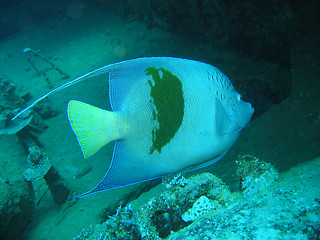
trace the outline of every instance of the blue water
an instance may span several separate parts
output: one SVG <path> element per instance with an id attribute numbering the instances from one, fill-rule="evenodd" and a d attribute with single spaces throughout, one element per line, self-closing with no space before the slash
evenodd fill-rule
<path id="1" fill-rule="evenodd" d="M 210 172 L 222 180 L 232 192 L 242 192 L 236 162 L 239 155 L 249 154 L 273 165 L 280 174 L 280 183 L 271 186 L 272 190 L 265 192 L 265 203 L 272 200 L 281 202 L 287 195 L 295 199 L 287 205 L 296 207 L 300 212 L 285 216 L 273 212 L 275 224 L 266 228 L 266 232 L 275 239 L 293 235 L 298 239 L 319 239 L 319 184 L 313 181 L 318 176 L 316 172 L 310 173 L 317 161 L 311 161 L 320 155 L 320 131 L 319 66 L 320 33 L 316 14 L 319 4 L 309 1 L 294 3 L 283 1 L 277 9 L 271 2 L 262 7 L 257 3 L 248 0 L 243 4 L 216 1 L 212 2 L 190 1 L 183 3 L 171 1 L 171 5 L 149 1 L 132 1 L 112 3 L 108 1 L 32 1 L 27 2 L 15 1 L 1 2 L 0 37 L 0 150 L 0 233 L 1 239 L 73 239 L 85 228 L 89 238 L 88 228 L 118 216 L 116 211 L 121 204 L 125 220 L 132 219 L 128 203 L 138 198 L 132 205 L 134 210 L 166 190 L 158 180 L 96 194 L 76 201 L 66 201 L 91 189 L 102 179 L 110 163 L 114 145 L 108 145 L 91 158 L 85 160 L 68 122 L 66 111 L 68 100 L 75 99 L 106 109 L 111 109 L 108 100 L 108 79 L 100 78 L 79 84 L 52 96 L 35 110 L 31 123 L 21 130 L 23 123 L 13 123 L 9 120 L 21 109 L 53 88 L 95 69 L 119 61 L 141 57 L 156 56 L 174 56 L 206 62 L 219 68 L 228 76 L 245 100 L 252 103 L 256 111 L 249 126 L 242 131 L 239 139 L 223 159 L 213 165 L 197 171 L 185 173 L 183 177 L 190 177 L 203 172 Z M 183 207 L 177 205 L 176 215 L 173 208 L 167 209 L 167 215 L 159 210 L 152 221 L 176 232 L 182 231 L 188 224 L 182 223 L 181 214 L 192 206 L 194 199 Z M 36 145 L 44 155 L 34 168 L 27 165 L 31 147 Z M 143 235 L 130 225 L 125 235 L 112 236 L 119 239 L 138 239 Z M 261 225 L 250 222 L 248 226 L 252 227 L 252 235 L 242 228 L 242 238 L 258 238 L 262 234 L 253 228 Z M 41 160 L 45 160 L 54 167 L 54 173 L 39 173 L 38 168 L 46 166 Z M 280 195 L 293 191 L 304 183 L 308 186 L 304 194 Z M 298 227 L 280 228 L 280 219 L 287 223 L 301 219 Z M 26 181 L 25 169 L 32 169 L 34 176 L 43 174 L 37 179 Z M 250 219 L 260 219 L 262 213 L 257 211 Z M 160 228 L 162 238 L 171 233 Z M 300 183 L 294 187 L 294 174 L 298 174 L 296 181 Z M 203 232 L 194 230 L 199 238 Z M 277 192 L 282 198 L 274 197 Z M 292 235 L 282 235 L 287 231 Z M 28 47 L 35 52 L 26 51 Z M 100 238 L 107 236 L 107 231 Z M 206 228 L 211 229 L 209 222 Z"/>

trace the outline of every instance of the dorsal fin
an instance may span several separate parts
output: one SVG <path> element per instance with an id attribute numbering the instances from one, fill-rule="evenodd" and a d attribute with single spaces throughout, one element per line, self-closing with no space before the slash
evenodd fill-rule
<path id="1" fill-rule="evenodd" d="M 146 58 L 137 59 L 125 61 L 118 64 L 115 64 L 109 74 L 109 98 L 112 110 L 116 111 L 120 110 L 123 102 L 130 91 L 132 87 L 135 83 L 143 78 L 146 78 L 146 74 L 144 71 L 150 64 L 150 60 Z"/>
<path id="2" fill-rule="evenodd" d="M 115 64 L 110 67 L 109 80 L 109 97 L 111 106 L 114 111 L 120 110 L 123 102 L 130 91 L 133 85 L 138 81 L 149 78 L 145 72 L 147 68 L 154 67 L 163 67 L 166 65 L 176 65 L 178 61 L 182 61 L 189 64 L 196 61 L 189 60 L 170 57 L 149 57 L 147 58 L 141 58 L 125 61 Z"/>
<path id="3" fill-rule="evenodd" d="M 186 63 L 200 63 L 195 61 L 191 60 L 177 58 L 171 57 L 146 57 L 123 61 L 118 63 L 110 64 L 90 72 L 66 83 L 54 89 L 35 100 L 33 103 L 24 109 L 23 109 L 15 116 L 11 119 L 13 120 L 20 116 L 21 114 L 35 106 L 38 103 L 52 94 L 60 91 L 71 86 L 88 79 L 94 77 L 104 75 L 109 75 L 109 96 L 111 105 L 113 110 L 119 110 L 123 101 L 123 96 L 125 96 L 130 90 L 132 86 L 141 76 L 145 75 L 144 70 L 148 67 L 153 66 L 159 64 L 162 66 L 168 64 L 168 65 L 172 64 L 176 65 L 178 61 L 182 61 Z"/>

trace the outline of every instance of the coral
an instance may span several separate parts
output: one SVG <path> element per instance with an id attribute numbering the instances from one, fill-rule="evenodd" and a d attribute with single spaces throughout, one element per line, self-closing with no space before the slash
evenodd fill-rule
<path id="1" fill-rule="evenodd" d="M 130 236 L 134 239 L 159 239 L 168 237 L 173 232 L 178 232 L 192 223 L 190 222 L 184 222 L 183 216 L 192 206 L 194 210 L 199 212 L 192 215 L 200 216 L 206 211 L 210 211 L 210 205 L 213 209 L 219 206 L 223 206 L 227 202 L 233 199 L 232 195 L 227 186 L 217 177 L 209 173 L 203 173 L 187 179 L 179 175 L 173 177 L 173 179 L 165 184 L 168 189 L 158 196 L 152 198 L 146 203 L 138 209 L 133 209 L 130 204 L 125 207 L 119 207 L 115 215 L 110 217 L 105 223 L 96 227 L 92 235 L 87 239 L 132 239 L 126 237 Z M 74 238 L 77 240 L 86 238 Z M 199 210 L 203 206 L 203 211 Z M 104 236 L 101 238 L 98 236 Z"/>
<path id="2" fill-rule="evenodd" d="M 40 178 L 44 177 L 51 167 L 51 164 L 49 160 L 47 155 L 43 152 L 37 146 L 33 146 L 29 148 L 29 154 L 27 158 L 27 164 L 28 168 L 25 170 L 24 175 L 26 179 L 30 181 L 39 179 Z"/>
<path id="3" fill-rule="evenodd" d="M 52 165 L 46 153 L 40 150 L 39 146 L 34 145 L 33 141 L 28 149 L 29 153 L 27 159 L 27 168 L 24 172 L 24 176 L 26 180 L 31 181 L 37 180 L 41 178 L 44 178 L 49 188 L 55 202 L 59 205 L 63 204 L 70 198 L 71 191 L 65 184 L 59 173 L 57 171 Z"/>
<path id="4" fill-rule="evenodd" d="M 239 165 L 238 174 L 243 177 L 243 186 L 247 186 L 241 192 L 231 193 L 226 185 L 217 177 L 209 173 L 203 173 L 186 179 L 175 175 L 171 181 L 167 180 L 168 189 L 164 189 L 162 185 L 158 185 L 155 192 L 162 192 L 147 200 L 143 197 L 134 201 L 132 205 L 118 208 L 115 215 L 109 217 L 107 221 L 92 228 L 82 231 L 76 240 L 85 239 L 153 239 L 157 240 L 166 239 L 171 240 L 194 239 L 301 239 L 316 238 L 319 234 L 319 199 L 314 199 L 306 189 L 313 187 L 310 191 L 318 193 L 319 171 L 303 170 L 311 174 L 309 178 L 298 178 L 296 182 L 289 179 L 275 182 L 279 175 L 272 165 L 266 163 L 255 157 L 248 155 L 244 155 L 237 160 Z M 301 173 L 292 172 L 291 175 L 295 180 L 297 175 L 301 177 Z M 258 191 L 250 191 L 252 185 Z M 181 185 L 179 178 L 183 180 Z"/>
<path id="5" fill-rule="evenodd" d="M 26 111 L 18 118 L 14 121 L 12 121 L 12 117 L 16 115 L 18 111 L 26 105 L 26 101 L 30 100 L 30 95 L 28 90 L 21 88 L 17 89 L 10 79 L 1 72 L 0 73 L 0 93 L 1 91 L 0 100 L 0 135 L 10 135 L 15 134 L 27 126 L 28 126 L 38 132 L 43 130 L 47 127 L 42 118 L 40 117 L 44 117 L 48 118 L 57 114 L 51 107 L 48 103 L 40 107 L 35 111 L 32 110 Z M 41 114 L 45 111 L 46 115 L 40 116 L 37 112 L 38 110 Z"/>
<path id="6" fill-rule="evenodd" d="M 141 234 L 138 228 L 136 219 L 134 213 L 130 204 L 124 207 L 119 206 L 115 215 L 109 217 L 109 219 L 103 223 L 98 225 L 94 227 L 90 226 L 90 227 L 81 231 L 73 240 L 81 240 L 85 239 L 100 240 L 122 239 L 126 240 L 127 239 L 141 239 Z"/>
<path id="7" fill-rule="evenodd" d="M 2 128 L 0 128 L 0 135 L 11 135 L 15 134 L 21 130 L 28 125 L 31 121 L 33 117 L 34 116 L 27 116 L 27 117 L 22 119 L 21 121 L 12 123 L 10 126 L 6 127 L 4 126 L 7 124 L 3 124 Z M 3 115 L 2 118 L 5 122 L 6 120 L 6 119 Z M 29 114 L 30 112 L 30 111 L 26 113 Z"/>
<path id="8" fill-rule="evenodd" d="M 163 182 L 164 186 L 168 189 L 172 187 L 173 186 L 179 186 L 183 187 L 187 184 L 187 180 L 181 175 L 181 173 L 178 174 L 173 176 L 174 177 L 170 180 L 169 181 L 169 176 L 163 178 Z"/>
<path id="9" fill-rule="evenodd" d="M 185 222 L 194 221 L 199 217 L 203 216 L 205 214 L 209 211 L 214 210 L 217 206 L 217 204 L 209 199 L 205 196 L 203 195 L 193 204 L 192 208 L 182 215 L 182 218 Z"/>
<path id="10" fill-rule="evenodd" d="M 245 193 L 243 194 L 249 195 L 263 190 L 271 185 L 275 181 L 279 180 L 279 174 L 272 165 L 263 161 L 256 157 L 249 155 L 241 155 L 236 162 L 238 166 L 237 174 L 240 178 L 240 184 L 241 190 Z"/>
<path id="11" fill-rule="evenodd" d="M 217 177 L 209 173 L 202 173 L 183 180 L 183 184 L 171 184 L 169 189 L 160 195 L 153 198 L 139 210 L 138 221 L 143 223 L 143 230 L 148 238 L 153 238 L 155 239 L 167 237 L 172 232 L 177 232 L 181 229 L 189 225 L 190 223 L 186 223 L 182 218 L 182 216 L 200 197 L 204 195 L 213 201 L 219 202 L 219 204 L 223 205 L 232 198 L 232 196 L 227 186 Z M 178 178 L 176 176 L 173 180 L 174 183 L 179 182 Z"/>

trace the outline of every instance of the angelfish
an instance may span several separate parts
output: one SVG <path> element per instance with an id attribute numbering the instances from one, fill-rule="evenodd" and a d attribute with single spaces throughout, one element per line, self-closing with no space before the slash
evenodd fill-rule
<path id="1" fill-rule="evenodd" d="M 109 99 L 113 111 L 103 110 L 85 103 L 73 100 L 68 103 L 67 114 L 71 127 L 75 134 L 81 148 L 84 158 L 90 157 L 101 148 L 111 142 L 115 141 L 111 163 L 103 180 L 92 190 L 77 197 L 79 198 L 94 193 L 145 181 L 187 170 L 192 170 L 209 165 L 221 159 L 235 142 L 241 131 L 249 122 L 254 111 L 250 103 L 243 101 L 240 94 L 236 91 L 230 80 L 217 68 L 208 64 L 197 61 L 170 57 L 150 57 L 130 60 L 108 65 L 88 73 L 55 89 L 38 99 L 22 112 L 32 107 L 50 94 L 61 90 L 86 79 L 104 74 L 109 81 Z"/>

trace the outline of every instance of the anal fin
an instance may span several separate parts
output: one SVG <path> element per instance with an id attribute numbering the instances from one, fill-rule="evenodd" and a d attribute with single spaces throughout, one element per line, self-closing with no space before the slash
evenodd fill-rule
<path id="1" fill-rule="evenodd" d="M 155 161 L 147 161 L 136 155 L 132 152 L 126 142 L 127 141 L 120 140 L 115 143 L 112 160 L 109 168 L 105 176 L 101 182 L 93 189 L 88 192 L 78 196 L 75 198 L 81 198 L 94 193 L 103 191 L 115 188 L 122 187 L 158 178 L 164 176 L 163 172 L 157 165 Z"/>

